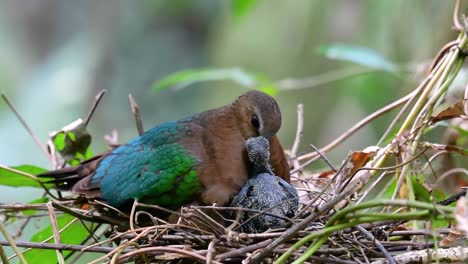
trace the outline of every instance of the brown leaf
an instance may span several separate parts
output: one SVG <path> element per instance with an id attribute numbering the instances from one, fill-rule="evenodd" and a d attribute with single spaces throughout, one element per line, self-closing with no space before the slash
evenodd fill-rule
<path id="1" fill-rule="evenodd" d="M 438 114 L 437 115 L 430 118 L 429 121 L 430 125 L 440 121 L 459 117 L 463 115 L 465 115 L 464 110 L 464 101 L 466 101 L 467 100 L 462 100 L 443 110 Z"/>
<path id="2" fill-rule="evenodd" d="M 450 247 L 456 244 L 456 240 L 460 237 L 462 237 L 462 233 L 458 231 L 455 227 L 456 226 L 452 226 L 451 230 L 449 231 L 448 235 L 439 242 L 439 246 L 444 247 Z"/>
<path id="3" fill-rule="evenodd" d="M 353 152 L 350 161 L 353 166 L 350 171 L 349 175 L 354 175 L 354 173 L 365 165 L 369 160 L 379 149 L 379 148 L 375 146 L 371 146 L 361 151 L 359 151 Z"/>
<path id="4" fill-rule="evenodd" d="M 468 199 L 462 196 L 457 202 L 455 212 L 455 216 L 456 224 L 452 226 L 451 230 L 449 232 L 448 236 L 439 242 L 439 246 L 448 247 L 453 246 L 456 242 L 456 240 L 464 235 L 468 238 Z"/>

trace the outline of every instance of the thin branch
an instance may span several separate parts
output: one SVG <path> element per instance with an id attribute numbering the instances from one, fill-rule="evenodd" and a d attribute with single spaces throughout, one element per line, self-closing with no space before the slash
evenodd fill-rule
<path id="1" fill-rule="evenodd" d="M 453 195 L 450 197 L 441 201 L 437 202 L 437 204 L 444 205 L 449 205 L 454 202 L 455 202 L 461 197 L 466 195 L 467 191 L 467 189 L 465 189 L 461 191 L 454 195 Z"/>
<path id="2" fill-rule="evenodd" d="M 134 221 L 135 223 L 135 214 L 136 208 L 138 204 L 138 200 L 136 199 L 135 199 L 132 206 L 129 219 L 130 230 L 133 231 L 135 230 Z"/>
<path id="3" fill-rule="evenodd" d="M 466 263 L 468 260 L 468 247 L 460 247 L 445 248 L 433 249 L 427 249 L 415 251 L 406 252 L 396 256 L 394 258 L 397 263 L 414 263 L 413 260 L 417 260 L 418 263 L 430 263 L 436 259 L 440 263 Z M 388 263 L 385 259 L 372 262 L 372 264 L 381 264 Z"/>
<path id="4" fill-rule="evenodd" d="M 184 255 L 196 260 L 206 262 L 206 257 L 203 256 L 193 251 L 190 251 L 176 248 L 166 247 L 149 247 L 147 248 L 143 248 L 134 250 L 121 256 L 118 260 L 118 263 L 124 262 L 130 258 L 140 254 L 149 253 L 161 252 L 176 253 Z M 215 261 L 212 262 L 215 263 L 220 264 L 219 262 Z"/>
<path id="5" fill-rule="evenodd" d="M 106 247 L 94 246 L 92 247 L 84 245 L 61 244 L 53 243 L 33 242 L 19 241 L 15 241 L 16 246 L 24 248 L 33 248 L 49 250 L 64 250 L 84 252 L 107 253 L 111 252 L 115 247 Z M 10 243 L 8 241 L 0 240 L 0 245 L 6 246 L 10 246 Z M 127 248 L 126 252 L 130 252 L 132 249 Z"/>
<path id="6" fill-rule="evenodd" d="M 18 248 L 16 243 L 11 237 L 8 233 L 4 226 L 2 222 L 0 222 L 0 230 L 3 235 L 6 239 L 8 241 L 0 241 L 1 242 L 3 242 L 2 245 L 8 246 L 12 247 L 13 251 L 15 252 L 19 259 L 21 263 L 26 264 L 28 263 Z"/>
<path id="7" fill-rule="evenodd" d="M 60 235 L 58 229 L 57 223 L 55 215 L 55 212 L 51 201 L 47 203 L 47 208 L 48 210 L 54 237 L 54 240 L 56 244 L 61 244 Z M 60 264 L 64 264 L 64 258 L 61 250 L 56 250 L 58 263 Z"/>
<path id="8" fill-rule="evenodd" d="M 464 29 L 462 25 L 459 20 L 460 12 L 459 12 L 461 4 L 461 0 L 456 0 L 453 15 L 453 24 L 455 29 L 461 32 Z"/>
<path id="9" fill-rule="evenodd" d="M 296 159 L 297 153 L 299 148 L 301 137 L 302 137 L 304 120 L 303 115 L 304 108 L 303 104 L 299 104 L 298 106 L 297 104 L 297 127 L 295 139 L 291 149 L 291 157 L 293 158 L 292 162 L 293 164 L 293 168 L 296 169 L 300 167 L 300 163 L 298 159 Z M 292 173 L 291 177 L 292 176 L 298 177 L 297 173 Z"/>
<path id="10" fill-rule="evenodd" d="M 144 132 L 143 124 L 142 123 L 141 116 L 139 108 L 132 95 L 130 94 L 128 94 L 131 106 L 131 109 L 133 113 L 139 135 L 142 135 Z"/>
<path id="11" fill-rule="evenodd" d="M 3 264 L 9 264 L 9 261 L 6 255 L 4 250 L 3 245 L 0 244 L 0 258 Z"/>
<path id="12" fill-rule="evenodd" d="M 334 148 L 353 134 L 361 128 L 370 122 L 388 112 L 401 105 L 405 103 L 413 97 L 415 93 L 419 92 L 417 89 L 403 97 L 393 102 L 371 114 L 366 117 L 360 121 L 348 130 L 326 146 L 320 149 L 321 153 L 325 153 L 329 151 Z M 317 154 L 314 152 L 308 153 L 298 157 L 299 160 L 317 159 Z"/>
<path id="13" fill-rule="evenodd" d="M 351 155 L 348 155 L 347 159 L 343 162 L 339 169 L 329 181 L 325 187 L 323 187 L 319 194 L 311 201 L 305 206 L 296 214 L 295 218 L 300 216 L 310 207 L 315 204 L 332 184 L 333 182 L 334 184 L 335 180 L 342 172 L 351 158 Z"/>
<path id="14" fill-rule="evenodd" d="M 291 154 L 294 158 L 296 156 L 299 148 L 300 142 L 303 132 L 304 119 L 303 115 L 304 111 L 304 105 L 302 104 L 298 104 L 297 107 L 297 127 L 295 139 L 291 149 Z"/>
<path id="15" fill-rule="evenodd" d="M 107 91 L 108 90 L 103 89 L 95 96 L 95 100 L 84 122 L 85 126 L 87 126 L 91 119 L 100 102 Z"/>
<path id="16" fill-rule="evenodd" d="M 468 115 L 468 81 L 465 88 L 464 97 L 464 109 L 465 115 Z"/>
<path id="17" fill-rule="evenodd" d="M 0 164 L 0 169 L 2 169 L 18 174 L 22 175 L 31 179 L 35 181 L 43 188 L 46 193 L 54 199 L 59 200 L 59 198 L 52 194 L 42 181 L 41 181 L 34 175 L 18 170 L 9 167 L 4 165 Z"/>
<path id="18" fill-rule="evenodd" d="M 315 145 L 311 144 L 308 145 L 322 158 L 332 171 L 336 173 L 337 171 L 335 167 L 334 167 L 330 161 L 325 155 L 325 154 L 320 151 Z"/>
<path id="19" fill-rule="evenodd" d="M 310 215 L 297 224 L 291 227 L 284 232 L 280 237 L 276 239 L 262 250 L 256 255 L 250 259 L 251 263 L 258 263 L 274 250 L 277 247 L 281 244 L 297 235 L 298 232 L 306 227 L 310 223 L 317 219 L 323 214 L 331 210 L 338 203 L 344 199 L 363 184 L 359 182 L 355 182 L 355 185 L 349 188 L 341 193 L 333 199 L 327 203 L 321 206 L 317 207 L 315 211 Z"/>
<path id="20" fill-rule="evenodd" d="M 429 80 L 429 78 L 425 78 L 415 90 L 419 92 L 414 92 L 414 94 L 408 99 L 395 117 L 387 128 L 384 133 L 379 140 L 376 145 L 379 146 L 381 145 L 383 141 L 384 141 L 394 128 L 394 127 L 398 121 L 399 121 L 403 114 L 408 108 L 413 101 L 417 96 L 418 95 L 420 90 L 426 85 Z"/>
<path id="21" fill-rule="evenodd" d="M 207 250 L 206 259 L 206 263 L 209 264 L 213 263 L 213 259 L 214 255 L 216 252 L 216 245 L 218 241 L 218 239 L 214 238 L 209 244 Z"/>
<path id="22" fill-rule="evenodd" d="M 19 113 L 9 99 L 6 94 L 2 93 L 1 92 L 1 96 L 5 102 L 10 108 L 20 122 L 38 146 L 50 161 L 51 157 L 47 150 L 46 146 L 41 142 L 39 138 L 30 127 L 26 122 L 25 120 Z"/>
<path id="23" fill-rule="evenodd" d="M 268 239 L 261 242 L 247 246 L 243 247 L 233 250 L 220 254 L 216 256 L 216 259 L 223 261 L 231 258 L 238 257 L 244 257 L 247 253 L 263 248 L 269 244 L 273 241 L 272 239 Z"/>
<path id="24" fill-rule="evenodd" d="M 363 228 L 363 227 L 359 225 L 355 227 L 365 235 L 371 240 L 372 240 L 379 249 L 384 255 L 386 258 L 388 263 L 391 264 L 396 264 L 395 260 L 392 257 L 382 244 L 381 245 L 380 241 L 375 238 L 372 233 Z"/>

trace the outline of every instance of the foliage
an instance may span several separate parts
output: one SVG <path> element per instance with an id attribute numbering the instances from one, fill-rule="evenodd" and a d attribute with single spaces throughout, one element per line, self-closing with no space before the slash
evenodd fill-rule
<path id="1" fill-rule="evenodd" d="M 367 67 L 385 70 L 390 72 L 394 72 L 398 69 L 396 65 L 385 58 L 382 55 L 371 49 L 366 47 L 350 45 L 340 44 L 331 44 L 322 46 L 317 49 L 318 53 L 325 56 L 330 59 L 340 60 L 347 61 L 362 65 Z"/>
<path id="2" fill-rule="evenodd" d="M 15 187 L 31 187 L 42 188 L 38 181 L 28 177 L 21 173 L 22 172 L 32 175 L 35 175 L 44 172 L 48 170 L 32 165 L 22 165 L 18 166 L 14 166 L 9 169 L 0 167 L 0 185 Z"/>

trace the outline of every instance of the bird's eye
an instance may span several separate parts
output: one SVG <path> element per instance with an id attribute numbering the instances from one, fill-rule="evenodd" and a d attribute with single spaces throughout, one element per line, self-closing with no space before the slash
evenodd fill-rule
<path id="1" fill-rule="evenodd" d="M 252 126 L 256 128 L 257 129 L 259 129 L 260 125 L 259 119 L 257 115 L 255 114 L 254 114 L 251 119 L 251 122 Z"/>

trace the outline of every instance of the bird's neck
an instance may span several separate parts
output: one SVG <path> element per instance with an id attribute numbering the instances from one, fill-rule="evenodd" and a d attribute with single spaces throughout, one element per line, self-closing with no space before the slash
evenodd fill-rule
<path id="1" fill-rule="evenodd" d="M 210 132 L 215 135 L 220 135 L 220 136 L 224 135 L 229 136 L 233 131 L 239 131 L 235 129 L 237 125 L 235 116 L 231 105 L 224 106 L 207 111 L 199 115 L 198 120 L 203 127 Z"/>
<path id="2" fill-rule="evenodd" d="M 272 175 L 274 175 L 272 170 L 269 164 L 265 164 L 267 165 L 259 165 L 261 166 L 255 165 L 253 167 L 253 171 L 252 176 L 255 176 L 260 174 L 265 173 Z"/>

